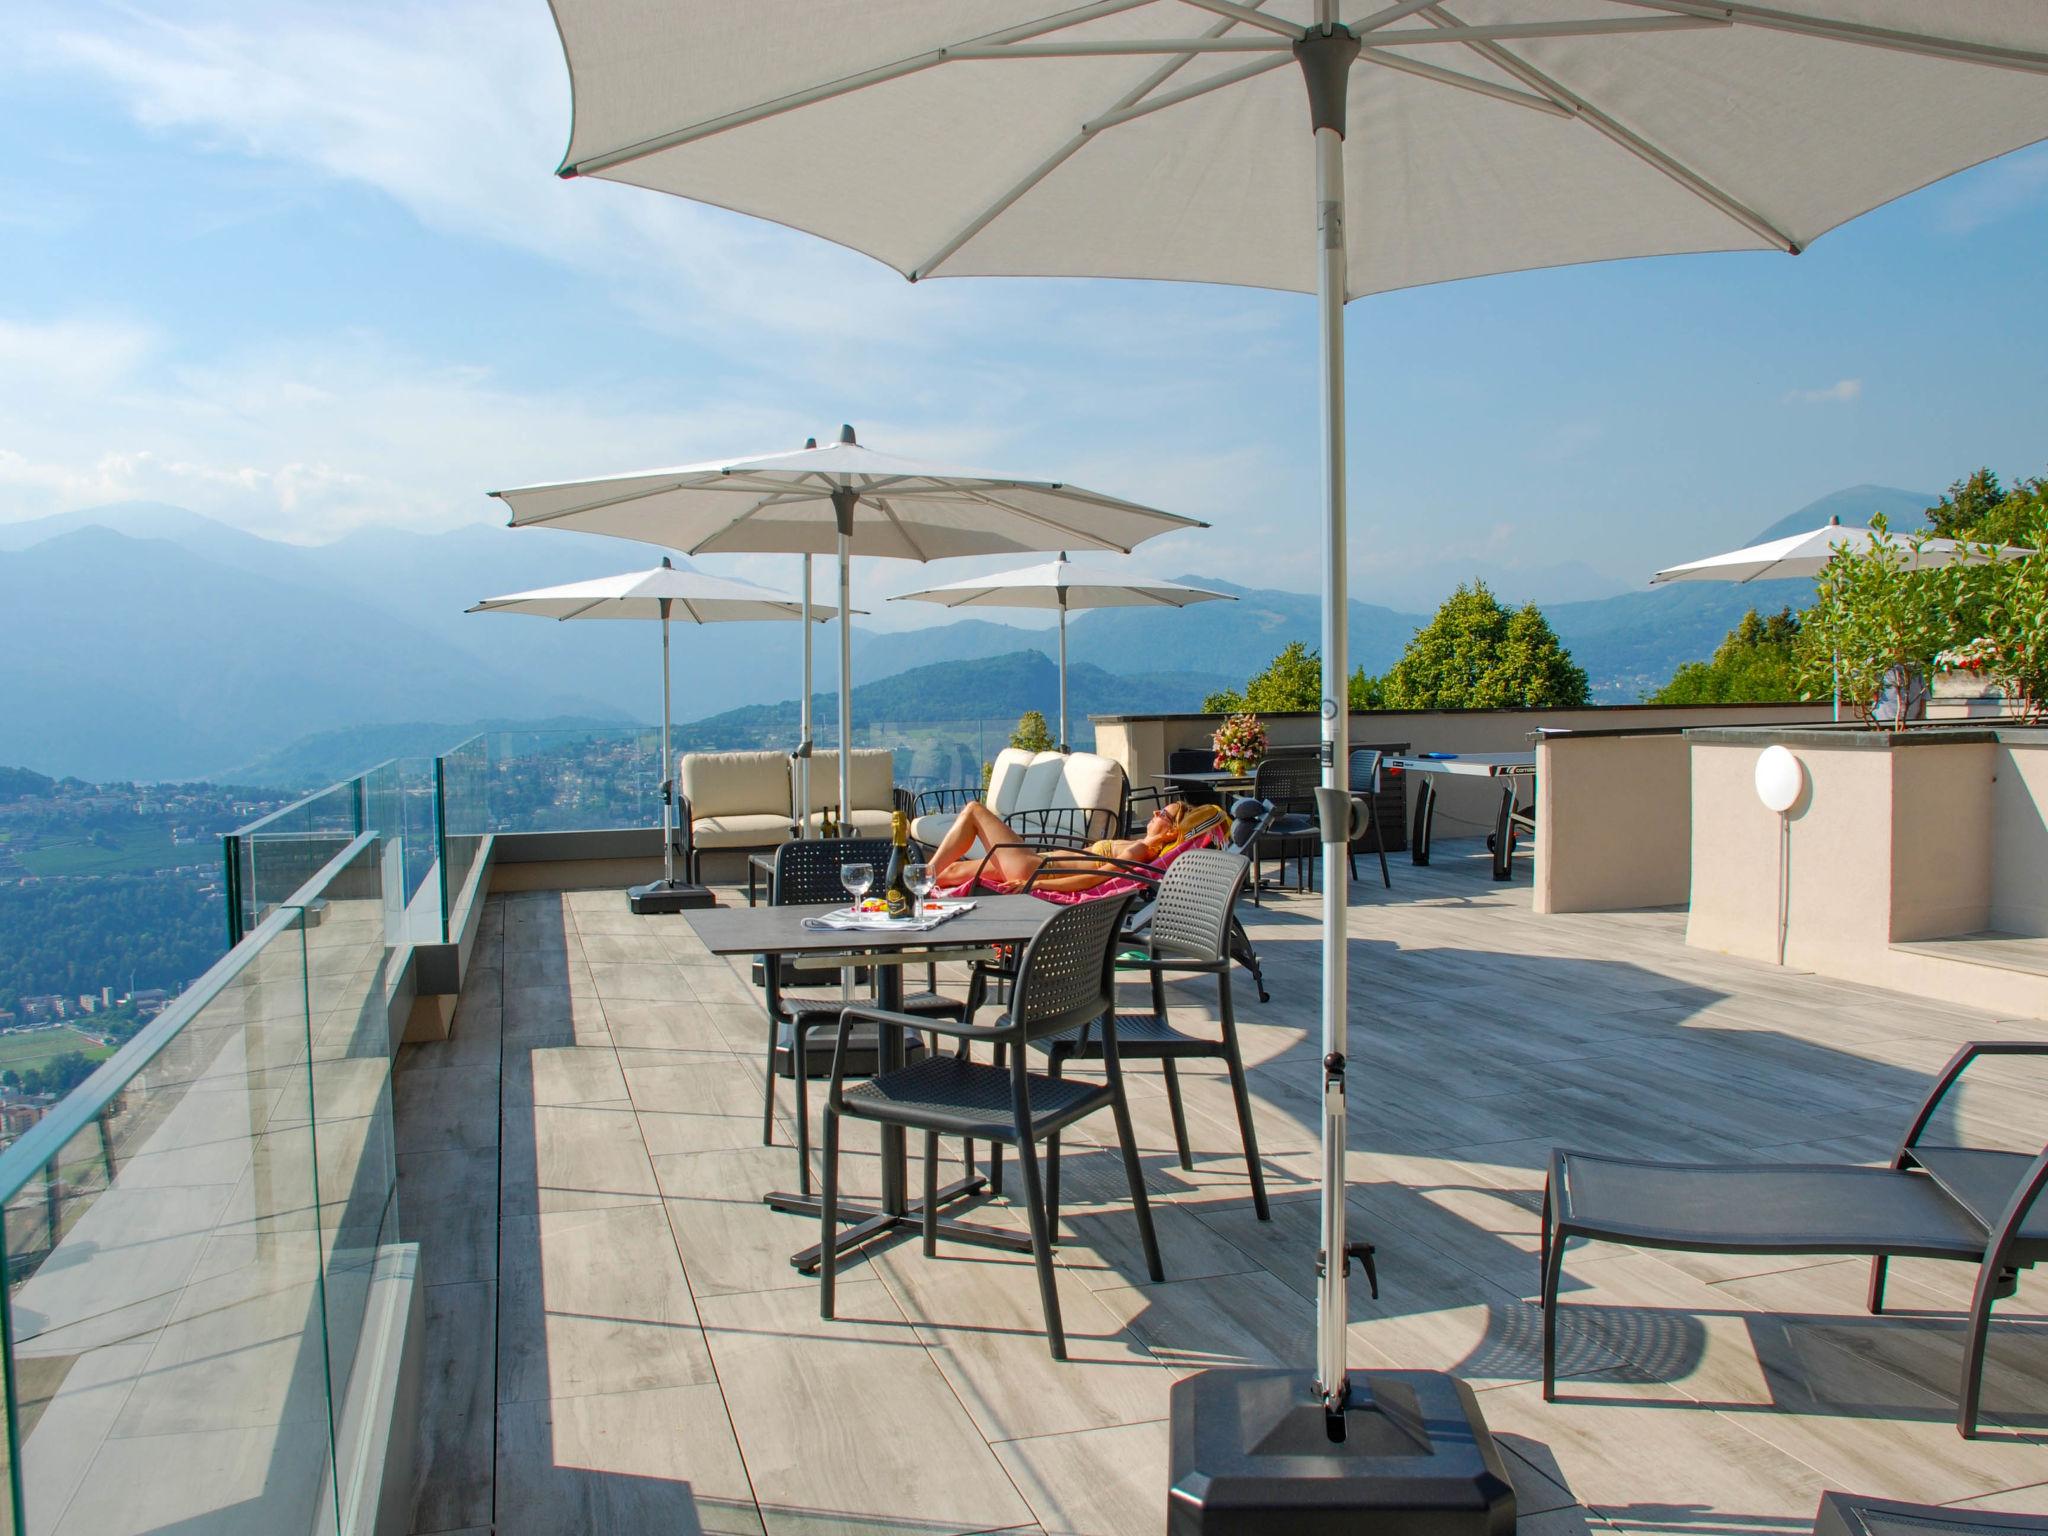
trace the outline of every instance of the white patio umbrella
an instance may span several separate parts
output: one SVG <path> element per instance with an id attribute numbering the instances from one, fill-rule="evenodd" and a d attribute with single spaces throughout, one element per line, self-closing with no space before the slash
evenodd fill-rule
<path id="1" fill-rule="evenodd" d="M 546 526 L 607 534 L 679 548 L 692 555 L 727 553 L 833 553 L 837 557 L 840 620 L 839 803 L 850 811 L 851 731 L 850 558 L 857 554 L 927 561 L 958 556 L 1025 553 L 1076 547 L 1123 552 L 1158 534 L 1207 524 L 1058 482 L 923 464 L 860 445 L 848 425 L 837 442 L 801 450 L 490 493 L 509 505 L 512 526 Z"/>
<path id="2" fill-rule="evenodd" d="M 629 181 L 802 228 L 877 257 L 907 275 L 1127 275 L 1313 290 L 1319 301 L 1324 551 L 1323 1243 L 1317 1389 L 1332 1412 L 1345 1403 L 1344 1084 L 1347 991 L 1344 789 L 1348 749 L 1343 304 L 1363 294 L 1481 274 L 1640 255 L 1723 250 L 1798 251 L 1840 223 L 1940 177 L 2048 135 L 2048 7 L 2035 0 L 1781 0 L 1392 0 L 988 0 L 946 6 L 907 0 L 719 0 L 655 7 L 629 0 L 552 0 L 570 71 L 575 119 L 561 174 Z M 1364 210 L 1353 240 L 1345 210 Z"/>
<path id="3" fill-rule="evenodd" d="M 675 826 L 671 744 L 672 724 L 669 626 L 672 621 L 696 624 L 763 621 L 822 621 L 837 616 L 835 608 L 812 608 L 807 599 L 791 598 L 754 584 L 678 569 L 666 557 L 656 568 L 485 599 L 465 611 L 471 613 L 518 613 L 560 620 L 658 620 L 661 627 L 661 782 L 663 841 L 663 879 L 656 885 L 633 888 L 634 910 L 672 910 L 702 889 L 676 881 L 674 861 Z"/>
<path id="4" fill-rule="evenodd" d="M 891 601 L 923 601 L 950 608 L 975 607 L 1058 611 L 1059 711 L 1059 750 L 1068 751 L 1069 727 L 1067 696 L 1067 615 L 1070 610 L 1115 607 L 1185 607 L 1199 602 L 1236 599 L 1230 595 L 1160 579 L 1138 578 L 1109 568 L 1076 565 L 1062 552 L 1056 560 L 1035 566 L 972 578 L 894 597 Z"/>
<path id="5" fill-rule="evenodd" d="M 1978 545 L 1941 538 L 1928 538 L 1915 543 L 1906 535 L 1863 527 L 1844 527 L 1837 516 L 1821 527 L 1660 570 L 1651 577 L 1651 584 L 1698 581 L 1717 581 L 1744 584 L 1755 580 L 1817 578 L 1837 552 L 1859 554 L 1884 544 L 1901 549 L 1911 569 L 1932 569 L 1957 564 L 1974 565 L 2021 558 L 2034 552 L 2018 547 Z M 1834 719 L 1840 720 L 1839 667 L 1832 701 Z"/>

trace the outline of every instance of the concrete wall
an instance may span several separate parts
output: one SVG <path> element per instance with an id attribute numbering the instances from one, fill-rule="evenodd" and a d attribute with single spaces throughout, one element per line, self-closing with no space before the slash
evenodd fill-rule
<path id="1" fill-rule="evenodd" d="M 2048 743 L 2015 743 L 2009 738 L 1997 749 L 1991 798 L 1991 849 L 1992 871 L 1990 928 L 2010 933 L 2048 936 Z"/>
<path id="2" fill-rule="evenodd" d="M 1995 759 L 2003 749 L 1993 741 L 1890 751 L 1892 868 L 1889 941 L 1898 942 L 1978 932 L 1990 926 L 1992 899 L 1992 796 Z"/>
<path id="3" fill-rule="evenodd" d="M 1542 798 L 1535 843 L 1533 902 L 1537 913 L 1622 910 L 1685 903 L 1690 891 L 1691 843 L 1691 754 L 1684 735 L 1671 732 L 1645 735 L 1549 736 L 1538 746 L 1538 781 Z"/>
<path id="4" fill-rule="evenodd" d="M 1775 964 L 1782 956 L 1784 963 L 1843 976 L 1890 942 L 1892 865 L 1890 814 L 1892 753 L 1803 743 L 1795 749 L 1808 777 L 1805 795 L 1783 820 L 1760 803 L 1753 780 L 1757 761 L 1769 743 L 1692 746 L 1692 867 L 1688 943 Z"/>
<path id="5" fill-rule="evenodd" d="M 1691 739 L 1692 872 L 1687 941 L 1699 947 L 1993 1010 L 2011 1018 L 2048 1018 L 2048 981 L 2022 969 L 1980 964 L 1915 942 L 1996 930 L 2048 937 L 2048 738 L 1990 730 L 1891 737 L 1872 732 L 1759 732 L 1749 739 Z M 1807 791 L 1782 820 L 1759 803 L 1753 786 L 1757 757 L 1780 734 L 1807 772 Z"/>

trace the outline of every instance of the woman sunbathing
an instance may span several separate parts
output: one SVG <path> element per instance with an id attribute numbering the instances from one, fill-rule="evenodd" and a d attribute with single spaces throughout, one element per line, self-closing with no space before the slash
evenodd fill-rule
<path id="1" fill-rule="evenodd" d="M 1119 873 L 1119 863 L 1149 863 L 1221 818 L 1216 807 L 1169 803 L 1153 815 L 1142 838 L 1097 840 L 1084 851 L 1053 850 L 1049 867 L 1048 851 L 1021 844 L 1017 833 L 979 801 L 968 801 L 928 862 L 939 887 L 949 889 L 972 885 L 975 881 L 1017 890 L 1029 883 L 1035 891 L 1075 892 L 1088 890 Z M 986 856 L 969 856 L 978 844 Z"/>

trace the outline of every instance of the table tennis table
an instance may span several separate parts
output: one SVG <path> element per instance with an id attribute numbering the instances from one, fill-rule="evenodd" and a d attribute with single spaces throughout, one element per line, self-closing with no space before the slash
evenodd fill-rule
<path id="1" fill-rule="evenodd" d="M 1512 876 L 1511 860 L 1516 838 L 1522 831 L 1534 836 L 1536 809 L 1536 756 L 1534 751 L 1451 754 L 1402 754 L 1387 756 L 1383 765 L 1418 775 L 1410 858 L 1416 866 L 1428 865 L 1438 780 L 1441 775 L 1499 780 L 1500 802 L 1490 840 L 1494 880 L 1507 882 Z"/>

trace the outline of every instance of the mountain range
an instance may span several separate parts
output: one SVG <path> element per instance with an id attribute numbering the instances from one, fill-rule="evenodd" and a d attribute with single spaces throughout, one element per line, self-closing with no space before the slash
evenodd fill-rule
<path id="1" fill-rule="evenodd" d="M 579 623 L 571 633 L 532 619 L 464 615 L 476 598 L 615 572 L 661 555 L 649 547 L 478 523 L 437 534 L 373 527 L 315 547 L 263 539 L 170 504 L 127 502 L 0 525 L 0 758 L 90 779 L 238 778 L 267 759 L 269 783 L 348 750 L 338 739 L 292 756 L 295 744 L 324 733 L 361 732 L 360 762 L 375 761 L 377 741 L 453 740 L 491 721 L 645 721 L 655 714 L 659 670 L 648 625 Z M 1075 712 L 1190 706 L 1219 681 L 1241 682 L 1293 639 L 1317 642 L 1320 600 L 1313 594 L 1248 587 L 1197 572 L 1179 578 L 1237 598 L 1182 610 L 1108 609 L 1077 615 L 1069 626 Z M 1808 582 L 1696 584 L 1545 604 L 1545 612 L 1605 700 L 1630 702 L 1712 648 L 1746 609 L 1805 602 Z M 678 719 L 691 720 L 780 699 L 794 719 L 799 640 L 794 624 L 684 627 L 675 634 Z M 914 633 L 855 630 L 854 675 L 866 686 L 930 664 L 1052 652 L 1051 631 L 973 619 Z M 1931 495 L 1860 485 L 1794 511 L 1756 537 L 1884 512 L 1896 527 L 1916 524 Z M 1352 658 L 1375 673 L 1391 665 L 1425 615 L 1356 601 L 1351 604 Z M 965 682 L 995 715 L 1037 706 L 1043 679 L 977 669 Z M 868 708 L 944 719 L 969 701 L 946 697 L 935 676 Z M 833 645 L 818 646 L 816 682 L 829 689 L 837 668 Z"/>

